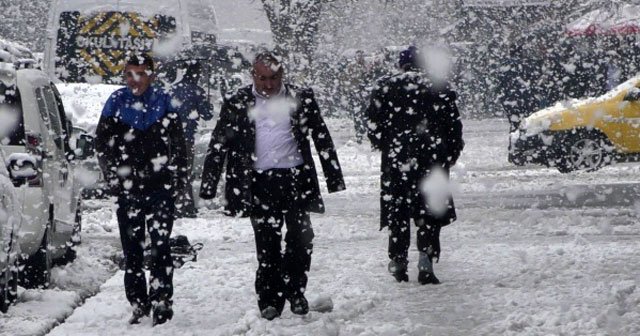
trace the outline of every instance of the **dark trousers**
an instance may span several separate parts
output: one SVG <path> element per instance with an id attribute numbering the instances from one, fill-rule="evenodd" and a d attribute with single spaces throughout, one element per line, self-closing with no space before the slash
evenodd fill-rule
<path id="1" fill-rule="evenodd" d="M 174 207 L 172 195 L 167 190 L 143 195 L 121 195 L 118 200 L 117 216 L 126 266 L 124 280 L 126 296 L 131 304 L 145 306 L 162 302 L 171 305 L 171 299 L 173 292 L 172 278 L 173 274 L 173 264 L 170 252 L 169 238 L 172 232 Z M 150 280 L 149 278 L 150 288 L 148 292 L 145 273 L 143 268 L 144 264 L 145 230 L 149 233 L 151 246 Z"/>
<path id="2" fill-rule="evenodd" d="M 410 218 L 400 215 L 397 217 L 405 217 L 403 218 L 396 218 L 395 222 L 389 226 L 389 241 L 388 254 L 390 259 L 406 265 L 408 260 L 408 250 L 410 246 Z M 427 253 L 431 259 L 438 259 L 440 252 L 440 240 L 439 240 L 441 225 L 436 222 L 430 222 L 423 218 L 413 219 L 417 227 L 417 246 L 419 251 Z"/>
<path id="3" fill-rule="evenodd" d="M 352 101 L 351 108 L 352 112 L 352 117 L 354 124 L 355 135 L 357 143 L 361 143 L 367 132 L 367 120 L 366 111 L 368 94 L 365 93 L 366 87 L 361 86 L 352 92 Z"/>
<path id="4" fill-rule="evenodd" d="M 413 220 L 417 228 L 417 247 L 420 252 L 426 252 L 433 259 L 438 259 L 440 254 L 440 230 L 442 225 L 441 221 L 428 214 L 424 211 L 415 211 L 423 206 L 420 204 L 425 202 L 418 189 L 420 185 L 418 175 L 413 172 L 402 173 L 400 178 L 395 181 L 393 194 L 391 198 L 394 203 L 391 210 L 388 214 L 387 222 L 389 226 L 389 234 L 388 255 L 390 259 L 398 263 L 406 264 L 408 260 L 408 250 L 410 246 L 410 221 Z"/>
<path id="5" fill-rule="evenodd" d="M 187 182 L 179 192 L 176 201 L 176 215 L 182 216 L 196 213 L 196 209 L 194 201 L 193 191 L 193 187 L 194 177 L 192 173 L 193 169 L 194 159 L 195 154 L 194 149 L 194 141 L 187 139 L 186 144 L 187 150 L 187 154 L 186 161 L 187 165 L 186 169 L 188 173 L 187 178 Z"/>
<path id="6" fill-rule="evenodd" d="M 274 169 L 263 172 L 256 172 L 254 181 L 252 185 L 253 205 L 251 216 L 251 220 L 254 231 L 258 264 L 255 285 L 260 311 L 272 305 L 281 313 L 286 299 L 291 300 L 304 294 L 307 283 L 307 273 L 310 268 L 314 234 L 311 225 L 309 214 L 302 209 L 296 186 L 296 168 L 290 169 Z M 286 225 L 285 244 L 284 252 L 281 245 L 283 224 Z"/>

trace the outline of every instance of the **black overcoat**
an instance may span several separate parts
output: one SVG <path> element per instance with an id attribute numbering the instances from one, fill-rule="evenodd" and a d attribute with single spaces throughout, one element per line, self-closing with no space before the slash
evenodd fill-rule
<path id="1" fill-rule="evenodd" d="M 448 173 L 449 168 L 456 162 L 464 146 L 460 116 L 455 101 L 456 97 L 455 92 L 446 85 L 435 87 L 425 75 L 417 71 L 410 71 L 381 79 L 373 91 L 367 113 L 369 120 L 369 130 L 368 135 L 374 149 L 381 149 L 381 228 L 389 225 L 396 218 L 393 214 L 399 212 L 398 201 L 404 199 L 411 199 L 411 218 L 429 218 L 431 223 L 446 225 L 456 220 L 455 206 L 451 197 L 445 214 L 435 214 L 429 209 L 424 194 L 420 192 L 420 183 L 427 178 L 435 166 L 440 166 Z"/>
<path id="2" fill-rule="evenodd" d="M 250 115 L 250 111 L 255 104 L 255 98 L 252 92 L 252 85 L 240 89 L 233 95 L 225 97 L 218 122 L 212 133 L 207 155 L 204 163 L 200 193 L 201 198 L 208 199 L 215 197 L 219 181 L 226 163 L 225 180 L 225 214 L 240 217 L 251 216 L 251 184 L 254 172 L 256 135 L 255 124 Z M 323 213 L 324 209 L 316 170 L 310 146 L 310 139 L 313 139 L 330 193 L 345 189 L 345 184 L 334 144 L 322 117 L 312 89 L 302 89 L 286 84 L 286 97 L 296 102 L 296 106 L 290 117 L 291 129 L 304 161 L 303 168 L 297 178 L 297 188 L 305 211 Z"/>

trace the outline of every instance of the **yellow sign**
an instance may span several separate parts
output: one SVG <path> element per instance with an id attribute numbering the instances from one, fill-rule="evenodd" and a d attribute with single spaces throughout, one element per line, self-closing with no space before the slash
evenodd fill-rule
<path id="1" fill-rule="evenodd" d="M 57 68 L 62 68 L 59 72 L 64 74 L 67 80 L 78 82 L 87 81 L 88 77 L 99 75 L 105 83 L 120 83 L 122 79 L 121 72 L 124 66 L 124 60 L 128 52 L 134 51 L 150 53 L 155 43 L 167 34 L 175 31 L 175 19 L 162 15 L 156 15 L 152 17 L 144 17 L 137 13 L 112 11 L 99 13 L 92 15 L 82 15 L 78 12 L 64 13 L 60 18 L 60 31 L 58 39 L 58 52 L 59 60 L 56 65 Z"/>

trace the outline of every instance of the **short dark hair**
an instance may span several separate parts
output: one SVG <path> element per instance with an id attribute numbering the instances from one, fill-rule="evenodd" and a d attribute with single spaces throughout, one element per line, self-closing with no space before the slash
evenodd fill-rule
<path id="1" fill-rule="evenodd" d="M 400 52 L 399 56 L 398 65 L 399 68 L 405 71 L 414 68 L 420 68 L 420 58 L 419 60 L 420 52 L 416 46 L 409 46 L 408 48 Z"/>
<path id="2" fill-rule="evenodd" d="M 268 66 L 275 66 L 279 67 L 279 71 L 284 71 L 281 60 L 280 56 L 276 53 L 268 50 L 260 51 L 255 57 L 252 66 L 254 66 L 258 63 L 264 64 Z"/>
<path id="3" fill-rule="evenodd" d="M 153 72 L 155 69 L 155 64 L 151 56 L 146 53 L 142 53 L 138 54 L 133 54 L 128 57 L 125 64 L 128 65 L 138 66 L 142 65 L 146 65 L 149 70 Z"/>

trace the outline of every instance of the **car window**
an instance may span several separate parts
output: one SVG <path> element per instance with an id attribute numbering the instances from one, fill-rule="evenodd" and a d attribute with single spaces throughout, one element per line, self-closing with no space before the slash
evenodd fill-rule
<path id="1" fill-rule="evenodd" d="M 25 134 L 23 116 L 21 102 L 21 98 L 18 89 L 14 86 L 8 86 L 0 82 L 0 145 L 23 145 L 25 140 Z"/>
<path id="2" fill-rule="evenodd" d="M 64 150 L 63 143 L 64 133 L 62 127 L 62 122 L 60 116 L 59 117 L 58 105 L 53 92 L 51 88 L 47 86 L 43 87 L 36 88 L 36 94 L 38 106 L 41 114 L 43 118 L 48 125 L 50 132 L 53 132 L 56 146 L 61 150 Z"/>

